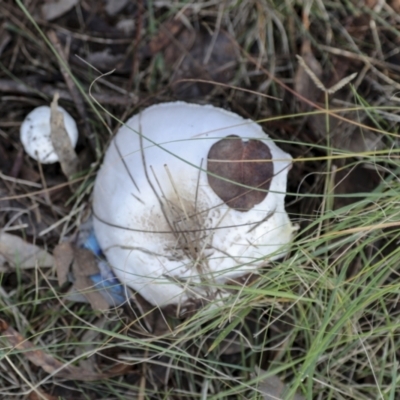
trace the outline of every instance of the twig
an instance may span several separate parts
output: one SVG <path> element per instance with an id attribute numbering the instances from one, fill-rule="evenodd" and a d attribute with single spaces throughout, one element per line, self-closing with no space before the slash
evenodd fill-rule
<path id="1" fill-rule="evenodd" d="M 53 98 L 55 93 L 58 92 L 62 100 L 73 101 L 71 94 L 66 90 L 59 89 L 52 85 L 48 84 L 43 84 L 39 82 L 27 84 L 28 83 L 18 82 L 7 79 L 0 79 L 0 92 L 5 93 L 27 94 L 36 95 L 39 97 Z M 101 94 L 91 93 L 95 100 L 102 104 L 121 105 L 127 106 L 136 102 L 136 99 L 128 96 L 120 95 L 112 95 L 107 93 Z M 33 82 L 37 77 L 29 76 L 23 79 L 27 82 Z"/>

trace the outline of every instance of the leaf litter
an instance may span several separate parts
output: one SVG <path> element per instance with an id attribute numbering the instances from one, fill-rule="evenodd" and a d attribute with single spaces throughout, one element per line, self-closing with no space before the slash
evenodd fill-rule
<path id="1" fill-rule="evenodd" d="M 28 243 L 20 237 L 1 230 L 0 231 L 0 271 L 4 272 L 10 270 L 10 268 L 15 269 L 19 268 L 24 269 L 37 268 L 51 268 L 54 264 L 54 259 L 52 255 L 38 246 Z M 6 265 L 10 266 L 7 269 Z"/>
<path id="2" fill-rule="evenodd" d="M 54 250 L 55 266 L 56 264 L 58 278 L 60 286 L 62 286 L 69 281 L 68 276 L 72 276 L 74 288 L 85 297 L 95 311 L 104 311 L 109 308 L 109 304 L 98 290 L 95 289 L 93 281 L 90 278 L 91 275 L 95 275 L 99 273 L 99 269 L 94 255 L 89 250 L 77 248 L 69 243 L 60 243 Z"/>
<path id="3" fill-rule="evenodd" d="M 17 350 L 32 363 L 41 368 L 49 374 L 58 377 L 72 380 L 85 381 L 95 381 L 125 374 L 130 368 L 130 366 L 126 366 L 121 368 L 122 364 L 117 365 L 116 367 L 105 372 L 98 372 L 98 373 L 66 363 L 61 362 L 36 346 L 30 341 L 25 338 L 17 331 L 13 328 L 4 320 L 0 318 L 0 332 L 2 335 L 2 340 L 6 340 L 11 347 L 7 350 Z"/>
<path id="4" fill-rule="evenodd" d="M 41 11 L 44 19 L 48 21 L 54 20 L 58 18 L 66 13 L 78 4 L 80 0 L 58 0 L 52 1 L 47 2 L 41 6 Z"/>
<path id="5" fill-rule="evenodd" d="M 396 1 L 381 2 L 380 15 L 389 26 L 380 25 L 378 30 L 382 44 L 381 52 L 375 53 L 368 17 L 360 9 L 357 15 L 344 8 L 339 13 L 320 2 L 312 4 L 320 13 L 317 18 L 311 15 L 306 31 L 314 40 L 303 49 L 298 47 L 305 39 L 295 17 L 284 18 L 284 9 L 271 7 L 266 12 L 260 4 L 256 9 L 244 3 L 222 15 L 219 8 L 209 4 L 187 5 L 182 9 L 169 8 L 166 2 L 155 2 L 152 10 L 129 1 L 122 12 L 110 16 L 103 6 L 112 2 L 91 2 L 80 0 L 78 6 L 62 12 L 51 24 L 64 52 L 64 61 L 78 79 L 86 94 L 97 73 L 84 62 L 91 59 L 101 72 L 117 67 L 114 73 L 97 81 L 92 88 L 93 97 L 121 120 L 136 111 L 135 107 L 178 98 L 185 98 L 195 102 L 211 102 L 237 111 L 250 118 L 261 119 L 296 113 L 303 105 L 289 97 L 279 82 L 293 82 L 299 93 L 319 106 L 325 107 L 324 95 L 303 70 L 298 79 L 290 72 L 301 67 L 294 56 L 299 53 L 314 72 L 322 84 L 329 88 L 356 71 L 360 74 L 352 83 L 355 89 L 375 105 L 380 98 L 387 105 L 396 87 L 368 68 L 369 60 L 375 60 L 373 66 L 387 78 L 398 82 L 396 52 L 399 42 L 396 36 L 385 36 L 396 24 L 396 16 L 387 7 L 396 7 Z M 138 297 L 121 309 L 103 314 L 90 313 L 90 307 L 70 303 L 62 299 L 72 314 L 61 311 L 58 319 L 48 320 L 48 309 L 60 310 L 57 299 L 46 300 L 47 281 L 41 280 L 37 286 L 38 298 L 31 297 L 35 270 L 22 272 L 23 291 L 16 290 L 18 284 L 8 285 L 17 274 L 8 268 L 2 286 L 27 320 L 13 316 L 19 326 L 34 325 L 46 345 L 57 343 L 61 350 L 46 350 L 47 355 L 66 353 L 68 359 L 83 336 L 81 327 L 74 322 L 83 314 L 95 326 L 99 318 L 111 319 L 104 329 L 125 335 L 125 341 L 117 342 L 112 334 L 105 335 L 112 348 L 111 352 L 99 350 L 106 370 L 114 360 L 129 359 L 143 367 L 141 381 L 125 377 L 121 382 L 130 384 L 128 389 L 102 382 L 79 388 L 79 396 L 89 397 L 91 388 L 102 388 L 93 398 L 111 397 L 117 390 L 120 397 L 183 398 L 173 390 L 179 388 L 190 396 L 201 392 L 223 397 L 224 390 L 232 389 L 232 381 L 225 383 L 226 376 L 248 380 L 254 363 L 261 363 L 264 370 L 295 362 L 305 354 L 311 345 L 292 321 L 283 327 L 270 323 L 293 311 L 280 300 L 266 296 L 254 305 L 263 309 L 259 314 L 239 325 L 238 336 L 247 340 L 245 345 L 238 339 L 225 341 L 206 357 L 202 340 L 220 334 L 220 326 L 208 331 L 201 313 L 196 317 L 203 322 L 200 338 L 190 331 L 192 338 L 184 339 L 178 333 L 193 326 L 188 322 L 174 321 L 163 311 L 146 304 Z M 58 62 L 42 45 L 35 30 L 13 2 L 2 1 L 1 34 L 5 39 L 1 49 L 5 68 L 0 71 L 0 88 L 5 119 L 0 119 L 0 168 L 3 175 L 40 184 L 43 189 L 28 188 L 18 181 L 1 181 L 1 222 L 14 229 L 13 234 L 50 251 L 81 226 L 82 212 L 68 215 L 79 203 L 65 203 L 71 195 L 59 166 L 45 167 L 42 172 L 27 156 L 18 168 L 18 124 L 32 107 L 50 102 L 55 92 L 60 92 L 60 101 L 78 118 L 83 118 Z M 312 160 L 326 155 L 318 146 L 326 139 L 326 119 L 308 116 L 305 130 L 297 119 L 271 121 L 265 124 L 274 138 L 285 141 L 284 146 L 298 157 L 311 156 L 310 160 L 295 163 L 290 178 L 290 190 L 300 196 L 288 206 L 305 226 L 319 211 L 318 199 L 305 211 L 306 194 L 321 195 L 318 179 L 324 168 L 323 162 Z M 358 153 L 376 149 L 380 136 L 366 128 L 378 126 L 370 114 L 341 113 L 362 126 L 330 118 L 330 128 L 336 148 L 356 152 L 358 156 L 334 164 L 334 206 L 337 218 L 341 218 L 342 196 L 351 192 L 365 194 L 376 186 L 363 186 L 361 181 L 374 182 L 388 176 L 382 167 L 372 172 L 375 160 L 365 162 Z M 349 379 L 350 395 L 362 398 L 375 397 L 373 378 L 364 368 L 360 377 L 357 366 Z M 342 354 L 343 364 L 336 366 L 319 359 L 318 374 L 328 377 L 335 388 L 347 388 L 343 381 L 334 380 L 343 376 L 343 368 L 354 365 L 350 355 Z M 355 106 L 350 84 L 330 96 L 330 108 Z M 87 106 L 87 117 L 100 145 L 105 147 L 110 133 L 102 130 L 91 108 Z M 88 166 L 97 159 L 93 153 L 84 153 L 90 138 L 84 134 L 76 151 L 79 157 L 87 158 Z M 320 267 L 305 263 L 292 287 L 306 294 L 313 288 L 302 285 L 305 270 Z M 327 42 L 323 10 L 331 14 L 340 27 L 333 25 L 333 40 Z M 314 381 L 315 396 L 336 398 L 338 392 Z M 281 275 L 292 277 L 288 270 L 283 271 L 276 267 L 264 272 L 271 286 Z M 373 332 L 369 323 L 379 318 L 377 313 L 365 317 L 368 326 L 362 334 L 367 347 L 377 343 L 367 343 Z M 279 103 L 257 95 L 258 90 L 268 86 L 268 92 L 284 100 Z M 65 286 L 71 284 L 69 277 L 73 277 L 73 261 L 63 270 Z M 54 377 L 54 386 L 46 383 L 40 386 L 43 393 L 54 393 L 60 382 Z M 66 222 L 38 239 L 37 234 L 63 218 Z M 25 372 L 35 386 L 41 380 L 39 369 Z M 267 327 L 268 336 L 262 342 L 253 341 L 254 333 Z M 379 345 L 365 363 L 378 368 L 375 353 L 382 357 Z M 161 345 L 157 351 L 149 352 L 138 338 Z M 57 294 L 66 294 L 58 288 L 50 267 L 47 276 Z M 277 84 L 267 86 L 268 78 L 263 69 L 274 72 Z M 138 63 L 131 88 L 128 84 L 135 56 Z M 213 370 L 212 357 L 227 363 L 218 370 Z M 105 114 L 106 125 L 113 131 L 118 123 Z M 215 90 L 214 81 L 228 83 L 228 89 Z M 265 29 L 262 38 L 254 27 L 259 20 Z M 168 356 L 166 348 L 178 352 L 180 361 Z M 382 312 L 388 319 L 396 312 L 394 307 Z M 349 173 L 351 165 L 362 160 L 362 166 Z M 28 213 L 22 218 L 13 208 L 24 209 Z M 122 21 L 131 27 L 125 31 L 117 28 Z M 289 52 L 282 50 L 287 31 Z M 357 256 L 354 264 L 363 266 L 362 256 Z M 44 190 L 47 184 L 50 202 L 45 201 Z M 396 131 L 394 124 L 382 126 L 389 131 Z M 297 4 L 291 15 L 297 16 L 301 6 Z M 226 313 L 235 317 L 235 304 Z M 10 359 L 16 360 L 21 355 L 13 354 L 10 346 Z M 37 21 L 43 29 L 49 28 L 39 17 Z M 30 387 L 20 379 L 21 391 Z M 288 338 L 294 349 L 282 345 Z M 386 385 L 386 370 L 382 374 L 382 386 Z M 350 283 L 359 285 L 355 273 Z M 136 32 L 140 17 L 142 21 L 140 33 Z M 244 93 L 234 87 L 246 88 L 249 92 Z M 201 370 L 206 360 L 210 369 Z M 267 382 L 266 396 L 272 393 Z M 54 325 L 58 335 L 50 334 Z M 283 383 L 277 380 L 276 387 L 281 388 Z M 362 351 L 356 357 L 364 360 Z M 26 363 L 15 363 L 23 369 Z M 289 366 L 288 381 L 293 368 Z M 269 286 L 260 288 L 268 293 Z M 367 5 L 372 10 L 377 3 Z M 201 84 L 196 79 L 207 81 Z"/>
<path id="6" fill-rule="evenodd" d="M 272 375 L 264 378 L 257 382 L 257 389 L 261 395 L 264 400 L 273 400 L 286 398 L 285 394 L 288 390 L 288 386 L 284 384 L 280 378 L 276 375 Z M 293 396 L 293 400 L 305 400 L 305 397 L 297 393 Z M 266 371 L 259 370 L 257 375 L 263 375 Z"/>
<path id="7" fill-rule="evenodd" d="M 349 61 L 340 57 L 333 57 L 334 72 L 325 72 L 315 56 L 309 37 L 305 36 L 302 42 L 300 55 L 296 55 L 298 63 L 294 84 L 297 93 L 301 96 L 298 108 L 302 111 L 307 111 L 311 109 L 310 105 L 302 101 L 302 97 L 323 108 L 327 106 L 332 110 L 327 122 L 326 114 L 308 116 L 308 124 L 317 138 L 323 139 L 329 134 L 333 147 L 354 152 L 359 152 L 375 150 L 381 148 L 380 135 L 368 130 L 364 129 L 362 134 L 356 130 L 356 125 L 334 117 L 335 112 L 331 105 L 338 99 L 345 99 L 342 89 L 350 84 L 357 76 L 357 72 L 349 73 L 349 70 L 354 69 Z M 352 24 L 365 24 L 368 20 L 364 14 L 348 22 L 347 28 L 349 31 L 353 28 Z M 349 121 L 358 118 L 360 114 L 356 112 L 339 113 Z M 305 30 L 309 30 L 310 26 L 308 13 L 304 10 L 303 17 L 303 23 Z M 366 30 L 357 30 L 357 40 L 363 40 L 366 34 Z M 329 132 L 326 132 L 327 123 L 329 123 Z"/>

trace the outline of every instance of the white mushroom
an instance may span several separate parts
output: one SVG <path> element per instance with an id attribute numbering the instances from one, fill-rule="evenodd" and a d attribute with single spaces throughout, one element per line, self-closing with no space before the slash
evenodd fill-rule
<path id="1" fill-rule="evenodd" d="M 31 111 L 26 117 L 21 126 L 20 131 L 20 139 L 27 154 L 41 163 L 46 164 L 54 163 L 58 161 L 58 157 L 55 151 L 50 137 L 51 131 L 50 125 L 51 109 L 47 106 L 40 106 Z M 71 141 L 72 146 L 75 147 L 78 139 L 78 131 L 77 126 L 74 120 L 66 110 L 59 106 L 58 105 L 58 110 L 62 112 L 64 117 L 64 124 L 69 137 Z"/>
<path id="2" fill-rule="evenodd" d="M 291 157 L 276 146 L 256 123 L 219 108 L 176 102 L 153 106 L 132 117 L 118 132 L 109 147 L 95 183 L 93 202 L 95 234 L 108 260 L 121 282 L 134 289 L 154 305 L 180 304 L 192 298 L 213 299 L 218 292 L 217 286 L 252 271 L 265 264 L 286 254 L 293 235 L 293 227 L 284 208 L 287 174 L 291 164 Z"/>

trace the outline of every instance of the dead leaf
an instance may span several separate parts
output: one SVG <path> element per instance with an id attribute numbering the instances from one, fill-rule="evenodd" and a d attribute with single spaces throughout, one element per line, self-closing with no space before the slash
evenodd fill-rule
<path id="1" fill-rule="evenodd" d="M 17 349 L 31 362 L 35 365 L 41 368 L 49 374 L 70 380 L 89 381 L 94 381 L 122 375 L 126 374 L 131 368 L 130 366 L 123 364 L 118 364 L 106 372 L 102 373 L 91 372 L 79 367 L 63 363 L 59 361 L 52 356 L 37 348 L 28 340 L 24 338 L 21 334 L 14 329 L 4 320 L 0 319 L 0 333 L 2 334 L 2 338 L 7 340 L 11 346 L 10 351 Z"/>
<path id="2" fill-rule="evenodd" d="M 2 263 L 2 259 L 8 262 L 12 267 L 24 268 L 22 269 L 35 268 L 36 266 L 43 267 L 52 267 L 54 263 L 53 257 L 45 251 L 39 248 L 38 246 L 28 243 L 18 236 L 7 233 L 0 230 L 0 267 L 3 267 Z"/>
<path id="3" fill-rule="evenodd" d="M 104 50 L 88 54 L 86 61 L 91 65 L 100 70 L 104 71 L 108 71 L 115 68 L 118 68 L 120 64 L 125 61 L 125 54 L 115 54 L 117 55 L 112 54 L 110 48 L 103 49 Z"/>
<path id="4" fill-rule="evenodd" d="M 366 194 L 373 191 L 378 186 L 381 181 L 381 175 L 371 166 L 356 165 L 356 166 L 350 168 L 346 167 L 338 169 L 335 173 L 334 206 L 335 210 L 361 200 Z M 346 195 L 353 194 L 353 195 L 358 193 L 360 195 L 356 197 L 346 197 Z"/>
<path id="5" fill-rule="evenodd" d="M 63 15 L 70 10 L 79 3 L 79 0 L 59 0 L 57 1 L 48 2 L 42 5 L 41 9 L 43 18 L 48 21 L 51 21 Z"/>
<path id="6" fill-rule="evenodd" d="M 285 399 L 284 394 L 288 391 L 288 386 L 283 383 L 278 376 L 274 375 L 273 376 L 267 377 L 260 381 L 256 383 L 258 391 L 260 391 L 262 395 L 264 400 L 274 400 Z M 296 393 L 292 399 L 293 400 L 306 400 L 302 395 Z M 264 373 L 266 371 L 259 370 L 259 375 Z"/>
<path id="7" fill-rule="evenodd" d="M 162 50 L 169 45 L 176 35 L 177 35 L 181 32 L 184 27 L 183 20 L 180 18 L 175 17 L 168 20 L 161 25 L 157 34 L 150 41 L 143 51 L 144 55 L 149 57 L 154 55 Z M 186 10 L 184 15 L 188 16 L 191 10 Z"/>
<path id="8" fill-rule="evenodd" d="M 334 73 L 332 73 L 329 80 L 322 79 L 322 68 L 311 52 L 311 47 L 307 39 L 302 46 L 302 56 L 299 60 L 299 65 L 296 73 L 295 82 L 295 89 L 301 96 L 317 104 L 322 104 L 324 101 L 324 91 L 329 94 L 330 101 L 334 101 L 333 94 L 337 100 L 344 96 L 342 93 L 335 93 L 351 82 L 355 77 L 357 73 L 348 74 L 351 66 L 348 61 L 338 57 L 334 58 L 332 63 Z M 375 133 L 366 129 L 360 130 L 358 126 L 349 122 L 343 121 L 331 115 L 327 125 L 327 116 L 322 114 L 308 116 L 308 124 L 315 136 L 325 140 L 327 132 L 325 128 L 329 125 L 329 132 L 332 146 L 339 149 L 344 149 L 352 152 L 359 153 L 366 151 L 372 151 L 381 148 L 381 135 Z M 350 121 L 357 120 L 364 122 L 360 118 L 361 114 L 358 112 L 349 112 L 346 114 L 341 113 L 340 116 L 346 118 Z M 303 101 L 299 105 L 300 111 L 308 111 L 311 107 Z"/>
<path id="9" fill-rule="evenodd" d="M 99 337 L 101 336 L 100 331 L 105 328 L 106 322 L 106 317 L 102 317 L 97 319 L 93 322 L 93 326 L 100 328 L 99 330 L 95 329 L 89 329 L 84 332 L 80 339 L 81 346 L 76 346 L 74 352 L 76 356 L 80 356 L 90 352 L 96 353 L 97 346 L 98 340 L 102 340 Z M 97 357 L 89 357 L 80 361 L 80 365 L 87 370 L 91 371 L 96 372 L 96 361 Z"/>
<path id="10" fill-rule="evenodd" d="M 322 76 L 322 68 L 320 64 L 313 54 L 310 41 L 306 38 L 301 45 L 301 57 L 305 64 L 299 63 L 295 76 L 294 83 L 294 87 L 297 93 L 303 97 L 313 102 L 317 101 L 321 93 L 321 88 L 318 88 L 318 82 L 321 82 Z M 309 105 L 303 102 L 300 102 L 300 111 L 306 111 L 310 109 Z"/>
<path id="11" fill-rule="evenodd" d="M 167 48 L 164 55 L 165 63 L 171 67 L 173 71 L 171 81 L 175 94 L 180 98 L 193 98 L 208 94 L 216 87 L 212 82 L 225 83 L 229 83 L 233 78 L 236 71 L 235 67 L 237 66 L 239 57 L 236 46 L 228 34 L 220 30 L 216 35 L 203 30 L 197 31 L 185 30 L 180 33 L 176 41 L 172 42 Z M 182 80 L 195 80 L 185 82 Z"/>
<path id="12" fill-rule="evenodd" d="M 85 296 L 94 310 L 104 311 L 109 309 L 109 304 L 98 289 L 95 288 L 95 283 L 90 279 L 90 275 L 94 275 L 100 272 L 94 255 L 90 250 L 77 248 L 75 249 L 74 260 L 72 268 L 75 280 L 74 283 L 74 287 Z"/>
<path id="13" fill-rule="evenodd" d="M 106 3 L 105 10 L 109 16 L 113 16 L 117 15 L 120 11 L 122 11 L 124 7 L 128 4 L 129 0 L 107 0 Z"/>
<path id="14" fill-rule="evenodd" d="M 53 396 L 42 391 L 43 390 L 35 389 L 35 391 L 31 392 L 28 396 L 28 400 L 59 400 L 59 397 Z"/>
<path id="15" fill-rule="evenodd" d="M 216 337 L 209 337 L 205 343 L 205 345 L 208 353 L 212 351 L 216 354 L 217 357 L 224 356 L 233 356 L 238 354 L 241 355 L 244 349 L 252 348 L 250 342 L 241 338 L 242 334 L 238 334 L 242 327 L 238 327 L 240 328 L 229 332 L 225 338 L 218 342 L 218 346 L 215 346 L 215 341 Z"/>
<path id="16" fill-rule="evenodd" d="M 192 98 L 207 94 L 216 87 L 211 82 L 227 83 L 234 77 L 240 56 L 236 44 L 227 33 L 221 30 L 211 33 L 204 29 L 197 30 L 189 28 L 185 21 L 191 14 L 191 10 L 187 9 L 180 18 L 175 17 L 170 19 L 161 25 L 158 32 L 141 52 L 142 57 L 150 57 L 163 50 L 164 61 L 167 67 L 172 73 L 171 82 L 174 93 L 180 98 Z M 185 80 L 197 80 L 202 80 L 202 82 L 184 81 Z"/>
<path id="17" fill-rule="evenodd" d="M 56 93 L 51 104 L 51 115 L 50 119 L 51 129 L 51 139 L 55 152 L 57 154 L 63 173 L 69 180 L 79 171 L 79 161 L 64 124 L 64 118 L 63 113 L 58 110 L 58 101 L 59 95 Z"/>
<path id="18" fill-rule="evenodd" d="M 207 170 L 216 176 L 208 174 L 208 180 L 209 184 L 215 193 L 230 207 L 240 211 L 247 211 L 264 200 L 267 194 L 274 173 L 271 153 L 268 146 L 260 140 L 254 140 L 242 141 L 238 136 L 230 135 L 214 144 L 208 153 Z M 261 190 L 251 190 L 240 185 L 244 185 L 256 188 Z M 240 183 L 238 185 L 232 182 Z"/>
<path id="19" fill-rule="evenodd" d="M 95 310 L 105 311 L 109 308 L 109 304 L 98 289 L 96 288 L 94 283 L 90 278 L 91 275 L 99 274 L 99 269 L 97 265 L 97 261 L 95 255 L 89 250 L 75 247 L 70 243 L 62 243 L 57 245 L 53 252 L 56 266 L 59 284 L 61 286 L 68 281 L 68 274 L 71 272 L 74 280 L 73 283 L 74 288 L 88 300 L 92 308 Z"/>
<path id="20" fill-rule="evenodd" d="M 369 151 L 375 151 L 383 148 L 382 135 L 367 129 L 361 129 L 353 124 L 339 121 L 336 128 L 333 132 L 332 130 L 332 143 L 335 148 L 344 149 L 357 154 Z M 355 112 L 346 115 L 346 118 L 356 120 L 360 116 Z"/>
<path id="21" fill-rule="evenodd" d="M 73 246 L 69 243 L 65 242 L 57 245 L 53 252 L 54 260 L 56 268 L 59 286 L 63 286 L 68 280 L 68 275 L 70 271 L 74 256 Z"/>
<path id="22" fill-rule="evenodd" d="M 391 8 L 392 7 L 395 12 L 396 10 L 396 13 L 400 13 L 400 0 L 389 0 L 389 4 Z M 375 1 L 376 3 L 376 0 Z"/>

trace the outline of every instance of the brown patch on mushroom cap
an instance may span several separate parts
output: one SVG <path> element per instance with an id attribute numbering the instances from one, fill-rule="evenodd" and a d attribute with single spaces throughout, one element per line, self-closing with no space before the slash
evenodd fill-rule
<path id="1" fill-rule="evenodd" d="M 210 186 L 217 195 L 230 207 L 239 211 L 248 211 L 256 205 L 262 202 L 267 195 L 274 173 L 273 169 L 272 156 L 269 147 L 262 141 L 252 139 L 244 142 L 241 138 L 235 135 L 230 135 L 225 138 L 220 140 L 212 146 L 208 154 L 207 171 L 215 175 L 208 174 L 208 181 Z M 255 190 L 247 188 L 252 186 Z"/>

